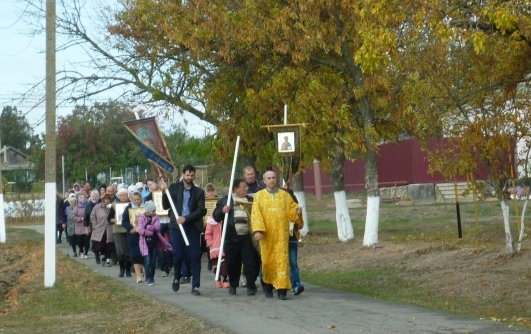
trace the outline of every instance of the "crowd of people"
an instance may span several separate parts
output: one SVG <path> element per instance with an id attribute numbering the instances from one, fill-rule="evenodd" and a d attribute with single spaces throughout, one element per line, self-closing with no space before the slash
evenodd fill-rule
<path id="1" fill-rule="evenodd" d="M 215 287 L 228 289 L 229 295 L 236 295 L 239 287 L 245 288 L 248 296 L 256 295 L 259 283 L 266 298 L 272 298 L 276 289 L 278 299 L 285 300 L 289 289 L 297 296 L 305 290 L 301 283 L 297 264 L 298 232 L 303 226 L 301 210 L 293 193 L 287 186 L 279 187 L 276 172 L 266 171 L 261 182 L 256 179 L 256 169 L 250 165 L 243 169 L 243 178 L 234 178 L 230 195 L 219 198 L 214 185 L 210 183 L 203 189 L 194 183 L 196 169 L 191 164 L 182 168 L 182 176 L 180 180 L 170 185 L 164 177 L 156 181 L 149 179 L 129 186 L 125 184 L 101 185 L 93 190 L 89 182 L 85 182 L 82 187 L 77 183 L 63 197 L 57 192 L 57 243 L 61 243 L 63 231 L 74 256 L 86 259 L 92 254 L 97 264 L 110 267 L 118 265 L 118 277 L 132 277 L 134 272 L 137 283 L 155 284 L 155 270 L 160 269 L 160 277 L 173 276 L 171 286 L 174 292 L 180 291 L 181 285 L 189 284 L 192 295 L 200 295 L 201 257 L 206 253 L 208 257 L 207 269 L 216 275 Z M 153 195 L 158 189 L 163 196 L 157 209 Z M 206 200 L 217 202 L 207 214 Z M 118 205 L 125 206 L 124 211 L 118 210 Z"/>

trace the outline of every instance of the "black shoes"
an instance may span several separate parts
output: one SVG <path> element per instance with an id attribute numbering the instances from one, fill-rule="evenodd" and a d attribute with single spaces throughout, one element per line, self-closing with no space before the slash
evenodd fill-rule
<path id="1" fill-rule="evenodd" d="M 197 296 L 201 295 L 201 294 L 198 287 L 195 287 L 194 289 L 193 287 L 192 294 Z"/>
<path id="2" fill-rule="evenodd" d="M 278 289 L 277 291 L 277 295 L 279 300 L 286 300 L 287 298 L 287 289 Z"/>
<path id="3" fill-rule="evenodd" d="M 191 282 L 191 278 L 189 277 L 181 277 L 180 282 L 180 284 L 184 284 L 189 283 Z"/>
<path id="4" fill-rule="evenodd" d="M 247 294 L 248 296 L 252 296 L 256 294 L 257 290 L 256 288 L 247 287 Z"/>
<path id="5" fill-rule="evenodd" d="M 172 290 L 175 292 L 179 291 L 180 285 L 179 280 L 175 279 L 174 280 L 172 284 Z"/>
<path id="6" fill-rule="evenodd" d="M 126 277 L 132 277 L 131 269 L 126 269 L 125 272 Z"/>
<path id="7" fill-rule="evenodd" d="M 305 289 L 303 285 L 299 285 L 301 286 L 298 286 L 293 289 L 294 295 L 300 295 Z"/>
<path id="8" fill-rule="evenodd" d="M 234 287 L 229 287 L 229 294 L 232 295 L 236 295 L 236 288 Z"/>
<path id="9" fill-rule="evenodd" d="M 124 277 L 125 271 L 124 269 L 120 269 L 119 273 L 119 277 Z"/>

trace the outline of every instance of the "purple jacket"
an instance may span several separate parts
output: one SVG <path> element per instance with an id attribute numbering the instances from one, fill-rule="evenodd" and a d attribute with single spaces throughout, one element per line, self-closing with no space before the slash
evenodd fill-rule
<path id="1" fill-rule="evenodd" d="M 73 220 L 75 224 L 75 235 L 84 235 L 85 233 L 85 228 L 83 224 L 84 215 L 85 209 L 85 207 L 78 204 L 77 206 L 73 208 L 71 215 Z"/>
<path id="2" fill-rule="evenodd" d="M 139 242 L 139 246 L 142 256 L 148 256 L 148 249 L 146 241 L 146 237 L 157 236 L 157 251 L 159 252 L 165 249 L 171 251 L 172 249 L 171 244 L 167 241 L 163 237 L 160 232 L 160 221 L 158 215 L 154 215 L 151 220 L 151 224 L 148 225 L 148 218 L 144 213 L 138 217 L 137 225 L 138 223 Z"/>

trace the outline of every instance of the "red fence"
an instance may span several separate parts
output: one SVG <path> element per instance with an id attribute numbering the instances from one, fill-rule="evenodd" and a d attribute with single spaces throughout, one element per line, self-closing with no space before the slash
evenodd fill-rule
<path id="1" fill-rule="evenodd" d="M 452 181 L 466 181 L 466 176 L 464 175 L 451 180 L 447 180 L 440 174 L 434 174 L 432 175 L 428 173 L 429 161 L 426 153 L 421 150 L 419 139 L 409 139 L 402 141 L 393 143 L 383 144 L 379 146 L 378 162 L 378 180 L 381 188 L 396 185 L 400 185 L 426 183 L 440 183 Z M 365 189 L 365 160 L 360 158 L 353 162 L 346 160 L 344 167 L 344 174 L 345 192 L 351 192 L 361 191 Z M 304 179 L 305 192 L 311 194 L 315 195 L 315 182 L 313 166 L 309 166 L 305 170 Z M 331 184 L 330 175 L 320 171 L 321 180 L 322 194 L 332 193 L 333 191 Z M 481 168 L 474 173 L 476 180 L 486 180 L 488 176 L 486 168 Z M 447 143 L 447 139 L 438 139 L 437 142 L 442 142 Z M 432 141 L 427 145 L 434 145 L 437 141 Z"/>

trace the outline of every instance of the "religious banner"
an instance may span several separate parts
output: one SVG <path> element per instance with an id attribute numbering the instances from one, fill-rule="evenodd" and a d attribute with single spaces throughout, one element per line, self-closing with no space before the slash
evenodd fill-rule
<path id="1" fill-rule="evenodd" d="M 289 181 L 290 174 L 293 175 L 300 172 L 300 163 L 302 159 L 300 131 L 301 124 L 289 124 L 287 125 L 280 125 L 266 126 L 274 135 L 276 148 L 281 160 L 281 166 L 282 176 L 285 182 Z"/>
<path id="2" fill-rule="evenodd" d="M 155 170 L 159 176 L 163 176 L 163 170 L 173 175 L 177 173 L 177 168 L 173 165 L 161 132 L 156 121 L 155 117 L 146 118 L 129 121 L 124 122 L 124 125 L 133 136 L 134 139 L 144 153 L 147 159 L 152 163 Z"/>

